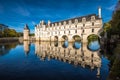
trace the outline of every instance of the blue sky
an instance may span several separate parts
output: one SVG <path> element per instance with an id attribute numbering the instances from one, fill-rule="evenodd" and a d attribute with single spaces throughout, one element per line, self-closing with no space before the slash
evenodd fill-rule
<path id="1" fill-rule="evenodd" d="M 58 21 L 62 20 L 76 17 L 81 16 L 83 16 L 89 14 L 94 14 L 92 13 L 98 14 L 98 6 L 101 6 L 102 8 L 102 14 L 103 22 L 106 22 L 110 20 L 115 6 L 117 2 L 117 0 L 0 0 L 0 23 L 6 24 L 7 25 L 11 27 L 9 28 L 13 28 L 19 32 L 22 32 L 25 24 L 27 23 L 32 32 L 34 32 L 34 25 L 39 23 L 41 19 L 42 20 L 45 20 L 47 22 L 49 19 L 52 22 Z"/>

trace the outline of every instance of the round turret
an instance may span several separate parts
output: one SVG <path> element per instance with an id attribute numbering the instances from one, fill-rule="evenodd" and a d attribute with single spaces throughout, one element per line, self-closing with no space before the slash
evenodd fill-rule
<path id="1" fill-rule="evenodd" d="M 24 28 L 23 37 L 24 35 L 24 40 L 29 40 L 29 35 L 30 31 L 28 25 L 26 24 Z"/>

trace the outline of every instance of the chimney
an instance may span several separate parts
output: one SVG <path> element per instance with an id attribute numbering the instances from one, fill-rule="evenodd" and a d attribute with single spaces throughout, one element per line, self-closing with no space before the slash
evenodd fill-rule
<path id="1" fill-rule="evenodd" d="M 51 20 L 48 20 L 48 24 L 49 26 L 51 22 L 49 21 Z"/>
<path id="2" fill-rule="evenodd" d="M 101 7 L 98 7 L 98 17 L 101 18 Z"/>

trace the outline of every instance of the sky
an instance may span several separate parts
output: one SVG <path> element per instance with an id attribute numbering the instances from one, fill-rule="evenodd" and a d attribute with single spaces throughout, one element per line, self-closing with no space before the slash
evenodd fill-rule
<path id="1" fill-rule="evenodd" d="M 41 20 L 43 20 L 47 22 L 49 19 L 52 23 L 53 22 L 59 21 L 76 17 L 83 16 L 91 14 L 97 14 L 98 16 L 98 7 L 100 6 L 102 9 L 102 16 L 103 22 L 106 22 L 110 20 L 114 9 L 116 4 L 118 0 L 0 0 L 0 23 L 5 24 L 9 26 L 9 28 L 12 28 L 19 32 L 22 32 L 25 25 L 25 24 L 29 24 L 28 25 L 30 29 L 32 34 L 34 31 L 34 25 L 38 24 Z"/>

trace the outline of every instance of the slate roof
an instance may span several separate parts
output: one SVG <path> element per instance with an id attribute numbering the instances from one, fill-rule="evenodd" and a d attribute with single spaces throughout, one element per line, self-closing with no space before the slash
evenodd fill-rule
<path id="1" fill-rule="evenodd" d="M 29 31 L 29 28 L 27 24 L 26 24 L 24 28 L 24 29 L 28 29 Z"/>
<path id="2" fill-rule="evenodd" d="M 54 22 L 50 24 L 53 24 L 57 23 L 58 26 L 59 22 L 61 22 L 61 24 L 65 23 L 63 22 L 66 21 L 66 23 L 67 25 L 70 19 L 73 24 L 76 18 L 77 20 L 78 18 L 78 22 L 82 22 L 82 18 L 86 18 L 86 21 L 90 21 L 91 20 L 91 16 L 95 16 L 95 19 L 101 19 L 95 14 L 91 14 L 89 15 L 83 16 L 72 18 L 66 20 L 63 20 L 58 22 Z"/>

